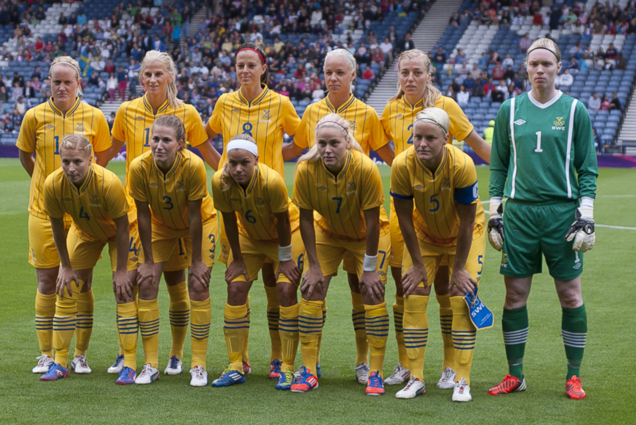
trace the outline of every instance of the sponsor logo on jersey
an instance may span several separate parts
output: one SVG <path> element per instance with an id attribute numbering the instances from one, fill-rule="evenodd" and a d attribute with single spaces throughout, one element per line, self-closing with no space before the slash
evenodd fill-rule
<path id="1" fill-rule="evenodd" d="M 346 192 L 347 195 L 351 194 L 356 193 L 356 186 L 355 182 L 352 181 L 348 183 L 348 184 Z"/>
<path id="2" fill-rule="evenodd" d="M 398 114 L 397 116 L 396 114 L 396 119 L 400 119 L 404 117 L 404 115 L 402 114 Z"/>
<path id="3" fill-rule="evenodd" d="M 91 195 L 91 198 L 89 204 L 92 207 L 100 207 L 99 199 L 97 195 Z"/>
<path id="4" fill-rule="evenodd" d="M 181 192 L 185 191 L 185 189 L 184 185 L 183 180 L 178 180 L 176 183 L 176 192 Z"/>
<path id="5" fill-rule="evenodd" d="M 565 129 L 565 122 L 564 117 L 556 117 L 556 120 L 552 123 L 554 124 L 552 128 L 554 130 L 564 131 Z"/>
<path id="6" fill-rule="evenodd" d="M 48 130 L 53 129 L 54 129 L 54 125 L 49 124 L 49 125 L 44 126 L 44 128 Z"/>
<path id="7" fill-rule="evenodd" d="M 137 116 L 135 119 L 135 120 L 140 121 L 144 120 L 144 116 Z"/>
<path id="8" fill-rule="evenodd" d="M 150 182 L 149 185 L 150 187 L 154 188 L 158 187 L 158 184 L 155 182 Z"/>
<path id="9" fill-rule="evenodd" d="M 231 110 L 232 113 L 236 113 L 240 112 L 240 110 L 236 108 L 235 108 Z"/>
<path id="10" fill-rule="evenodd" d="M 327 187 L 325 186 L 318 186 L 317 189 L 323 191 L 327 190 Z"/>
<path id="11" fill-rule="evenodd" d="M 519 119 L 513 122 L 514 124 L 519 126 L 525 124 L 526 122 L 526 121 L 522 119 Z"/>
<path id="12" fill-rule="evenodd" d="M 444 178 L 443 179 L 441 185 L 441 190 L 451 190 L 450 178 L 446 177 Z"/>
<path id="13" fill-rule="evenodd" d="M 575 252 L 575 263 L 573 267 L 573 269 L 577 270 L 581 268 L 582 266 L 581 259 L 580 261 L 579 253 L 577 252 Z"/>
<path id="14" fill-rule="evenodd" d="M 72 200 L 73 199 L 66 197 L 68 198 L 64 198 L 62 199 L 66 202 L 71 202 Z"/>
<path id="15" fill-rule="evenodd" d="M 417 184 L 419 185 L 414 185 L 413 188 L 414 189 L 418 191 L 423 191 L 425 186 Z"/>
<path id="16" fill-rule="evenodd" d="M 240 198 L 231 198 L 231 200 L 230 198 L 231 202 L 240 202 Z"/>

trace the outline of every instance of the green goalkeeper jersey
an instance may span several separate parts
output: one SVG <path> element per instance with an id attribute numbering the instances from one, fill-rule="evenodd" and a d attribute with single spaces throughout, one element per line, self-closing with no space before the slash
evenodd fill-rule
<path id="1" fill-rule="evenodd" d="M 550 101 L 540 105 L 528 92 L 504 102 L 497 115 L 491 153 L 489 194 L 491 198 L 503 196 L 521 201 L 540 202 L 577 200 L 583 197 L 595 198 L 596 184 L 598 168 L 591 123 L 586 107 L 579 101 L 558 91 L 556 96 Z"/>

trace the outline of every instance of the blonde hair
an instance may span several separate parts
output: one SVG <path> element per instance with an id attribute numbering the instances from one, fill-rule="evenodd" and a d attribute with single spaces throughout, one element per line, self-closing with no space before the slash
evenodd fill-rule
<path id="1" fill-rule="evenodd" d="M 174 108 L 178 108 L 182 105 L 182 101 L 177 98 L 178 89 L 175 82 L 176 78 L 176 70 L 174 62 L 170 56 L 167 53 L 154 50 L 150 50 L 146 54 L 141 64 L 140 71 L 142 78 L 146 68 L 151 62 L 158 61 L 162 64 L 168 73 L 173 75 L 172 76 L 167 85 L 167 97 L 169 105 Z"/>
<path id="2" fill-rule="evenodd" d="M 408 50 L 401 53 L 398 59 L 398 75 L 401 69 L 401 63 L 405 60 L 417 58 L 421 58 L 425 72 L 430 76 L 431 60 L 422 50 L 412 49 L 413 50 Z M 429 78 L 429 82 L 426 84 L 423 97 L 423 108 L 427 108 L 434 107 L 437 100 L 441 95 L 441 93 L 433 84 L 432 85 Z M 389 100 L 389 102 L 400 99 L 405 95 L 398 78 L 396 95 Z"/>
<path id="3" fill-rule="evenodd" d="M 223 167 L 222 173 L 221 177 L 222 191 L 226 191 L 230 189 L 235 182 L 234 178 L 230 174 L 229 167 L 225 166 L 229 163 L 227 161 Z M 234 140 L 244 140 L 252 143 L 257 145 L 257 143 L 254 138 L 253 138 L 247 134 L 239 134 L 241 135 L 236 135 L 231 138 L 230 142 Z"/>
<path id="4" fill-rule="evenodd" d="M 91 156 L 93 151 L 92 146 L 89 140 L 85 136 L 78 134 L 68 134 L 63 136 L 62 142 L 59 145 L 59 149 L 60 153 L 64 150 L 74 150 L 81 151 Z"/>
<path id="5" fill-rule="evenodd" d="M 345 49 L 339 48 L 340 49 L 335 49 L 327 53 L 324 59 L 323 66 L 323 73 L 324 73 L 326 65 L 327 60 L 331 57 L 340 56 L 344 56 L 348 59 L 351 64 L 351 72 L 356 73 L 357 69 L 357 62 L 355 58 L 349 51 Z M 350 86 L 350 92 L 352 89 Z"/>
<path id="6" fill-rule="evenodd" d="M 335 128 L 341 131 L 341 134 L 344 139 L 348 141 L 349 145 L 348 150 L 355 150 L 363 152 L 362 148 L 352 135 L 348 121 L 337 114 L 331 113 L 322 118 L 315 126 L 315 132 L 316 138 L 321 128 Z M 321 157 L 318 151 L 318 145 L 316 142 L 313 147 L 309 151 L 309 152 L 302 156 L 296 161 L 298 163 L 305 161 L 313 162 L 319 160 Z"/>
<path id="7" fill-rule="evenodd" d="M 414 126 L 419 121 L 431 123 L 437 125 L 443 132 L 445 137 L 447 136 L 449 131 L 450 121 L 448 114 L 443 109 L 435 107 L 430 107 L 421 111 L 417 114 L 415 119 L 413 123 Z"/>
<path id="8" fill-rule="evenodd" d="M 540 38 L 533 42 L 527 51 L 526 58 L 526 64 L 530 54 L 533 50 L 538 49 L 544 49 L 549 51 L 553 53 L 557 60 L 557 64 L 561 62 L 561 53 L 559 48 L 557 44 L 552 40 L 548 38 Z"/>
<path id="9" fill-rule="evenodd" d="M 184 125 L 182 121 L 177 117 L 173 115 L 162 115 L 155 119 L 152 129 L 154 133 L 155 126 L 160 126 L 169 128 L 174 131 L 177 142 L 184 141 L 183 145 L 179 147 L 179 150 L 183 150 L 185 147 L 185 142 L 186 134 Z"/>
<path id="10" fill-rule="evenodd" d="M 77 81 L 79 82 L 81 75 L 81 70 L 79 64 L 76 60 L 69 56 L 57 56 L 52 62 L 49 68 L 49 74 L 52 74 L 53 67 L 57 65 L 64 65 L 72 68 L 76 72 L 77 76 Z M 78 84 L 78 88 L 77 90 L 78 94 L 83 94 L 81 84 Z"/>

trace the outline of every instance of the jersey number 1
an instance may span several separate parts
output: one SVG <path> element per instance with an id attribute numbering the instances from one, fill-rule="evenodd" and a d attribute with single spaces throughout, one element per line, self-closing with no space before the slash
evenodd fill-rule
<path id="1" fill-rule="evenodd" d="M 541 147 L 541 135 L 542 137 L 541 131 L 539 131 L 535 133 L 537 137 L 537 144 L 535 149 L 534 152 L 540 153 L 544 152 L 543 151 Z"/>

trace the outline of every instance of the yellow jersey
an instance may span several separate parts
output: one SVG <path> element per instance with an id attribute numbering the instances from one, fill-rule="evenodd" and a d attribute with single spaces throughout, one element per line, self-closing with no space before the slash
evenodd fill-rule
<path id="1" fill-rule="evenodd" d="M 226 146 L 232 137 L 242 134 L 248 134 L 256 140 L 259 154 L 259 162 L 264 164 L 273 169 L 284 177 L 284 163 L 282 154 L 283 140 L 283 132 L 289 135 L 294 135 L 299 125 L 300 120 L 289 98 L 274 92 L 263 84 L 263 91 L 257 98 L 250 102 L 244 97 L 240 89 L 231 93 L 223 94 L 217 102 L 208 124 L 215 133 L 222 134 L 224 149 L 219 165 L 219 169 L 227 161 Z"/>
<path id="2" fill-rule="evenodd" d="M 226 213 L 235 212 L 238 218 L 239 230 L 243 235 L 258 241 L 269 241 L 278 239 L 278 222 L 274 214 L 289 211 L 292 232 L 299 228 L 299 213 L 297 207 L 290 201 L 284 180 L 280 174 L 263 164 L 257 164 L 254 169 L 254 174 L 247 188 L 243 189 L 235 181 L 228 190 L 223 190 L 224 183 L 221 178 L 223 173 L 222 169 L 215 173 L 212 179 L 212 189 L 215 205 L 218 210 Z"/>
<path id="3" fill-rule="evenodd" d="M 321 159 L 312 162 L 304 161 L 298 164 L 294 181 L 293 201 L 299 208 L 317 211 L 320 216 L 316 216 L 317 225 L 327 235 L 332 238 L 350 241 L 363 241 L 366 237 L 366 222 L 363 211 L 380 206 L 380 213 L 381 235 L 388 234 L 389 230 L 389 223 L 383 207 L 384 197 L 381 177 L 378 167 L 369 157 L 358 151 L 349 151 L 344 166 L 338 175 L 334 176 L 325 166 Z"/>
<path id="4" fill-rule="evenodd" d="M 206 171 L 203 161 L 197 156 L 185 149 L 177 152 L 174 164 L 168 172 L 164 174 L 157 166 L 152 156 L 152 152 L 146 152 L 132 162 L 130 166 L 129 175 L 131 194 L 135 200 L 148 203 L 151 209 L 153 222 L 160 224 L 175 230 L 184 230 L 189 228 L 188 215 L 188 202 L 202 200 L 201 211 L 202 223 L 216 217 L 216 212 L 212 199 L 207 192 Z"/>
<path id="5" fill-rule="evenodd" d="M 412 145 L 412 131 L 413 123 L 417 114 L 424 109 L 422 99 L 414 105 L 409 103 L 404 95 L 402 98 L 391 101 L 386 106 L 382 115 L 381 121 L 386 137 L 394 142 L 395 155 L 398 155 L 407 149 Z M 450 119 L 449 133 L 457 140 L 462 141 L 473 131 L 473 126 L 468 119 L 459 105 L 451 98 L 444 96 L 439 96 L 434 106 L 446 111 Z"/>
<path id="6" fill-rule="evenodd" d="M 476 225 L 485 223 L 484 209 L 479 199 L 477 175 L 473 161 L 470 157 L 454 146 L 448 144 L 443 147 L 443 158 L 435 173 L 431 172 L 420 160 L 413 145 L 396 157 L 393 163 L 391 173 L 391 196 L 396 199 L 414 200 L 415 208 L 413 215 L 414 225 L 418 238 L 431 244 L 443 246 L 455 246 L 460 223 L 456 208 L 456 204 L 477 204 L 477 208 L 475 220 Z"/>
<path id="7" fill-rule="evenodd" d="M 294 143 L 301 148 L 311 148 L 315 143 L 315 128 L 317 123 L 325 116 L 332 113 L 336 113 L 343 118 L 348 121 L 352 133 L 355 139 L 361 146 L 365 154 L 368 156 L 371 149 L 376 151 L 386 145 L 390 141 L 385 134 L 376 110 L 356 98 L 351 94 L 348 100 L 342 105 L 336 109 L 329 100 L 328 96 L 316 103 L 310 104 L 305 111 L 294 139 Z"/>
<path id="8" fill-rule="evenodd" d="M 28 153 L 35 153 L 35 164 L 31 180 L 29 205 L 28 210 L 32 215 L 44 219 L 48 219 L 44 207 L 42 190 L 47 176 L 60 167 L 59 145 L 65 134 L 82 134 L 92 143 L 94 152 L 103 152 L 110 148 L 111 142 L 108 124 L 103 114 L 100 110 L 82 102 L 78 98 L 72 108 L 65 113 L 61 112 L 55 105 L 52 97 L 49 100 L 27 111 L 21 126 L 16 145 L 21 150 Z"/>
<path id="9" fill-rule="evenodd" d="M 44 185 L 44 207 L 51 218 L 62 218 L 66 212 L 70 215 L 76 227 L 76 235 L 83 240 L 105 242 L 115 238 L 117 229 L 113 220 L 125 216 L 129 211 L 129 207 L 121 181 L 114 173 L 96 164 L 91 164 L 85 180 L 79 188 L 69 181 L 61 168 L 48 175 Z"/>

